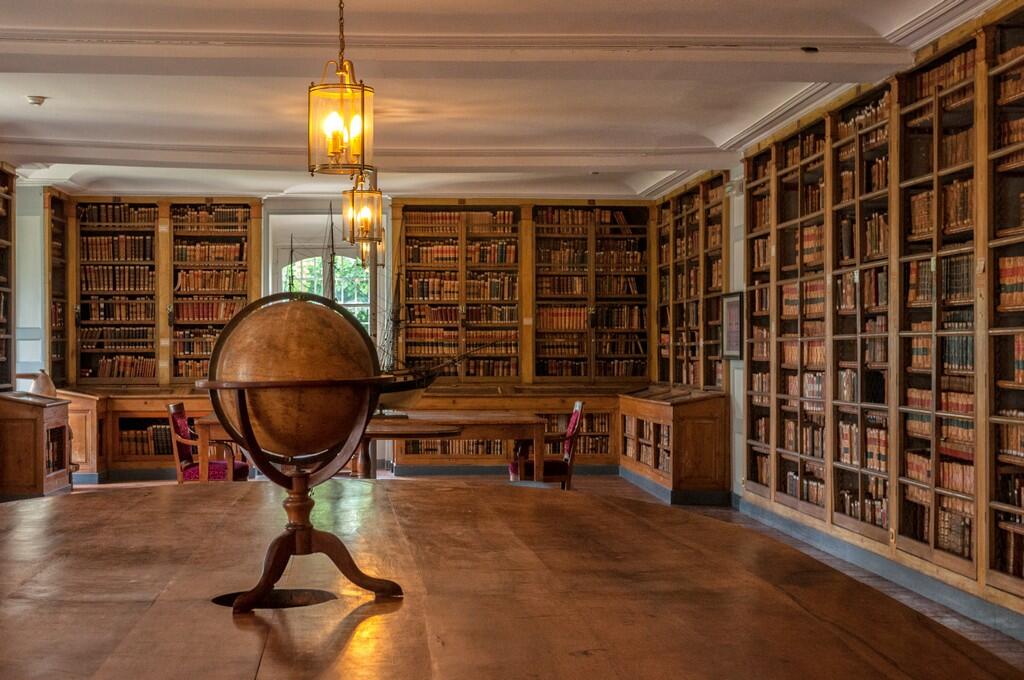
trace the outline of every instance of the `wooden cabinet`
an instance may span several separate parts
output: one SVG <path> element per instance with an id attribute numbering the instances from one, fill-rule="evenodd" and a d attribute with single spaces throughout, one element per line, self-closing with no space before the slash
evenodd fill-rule
<path id="1" fill-rule="evenodd" d="M 71 432 L 71 462 L 79 467 L 72 475 L 74 483 L 99 483 L 106 480 L 108 469 L 108 459 L 104 446 L 103 428 L 106 415 L 107 400 L 105 396 L 72 390 L 58 390 L 58 397 L 69 401 L 69 424 Z"/>
<path id="2" fill-rule="evenodd" d="M 0 499 L 8 500 L 53 494 L 70 490 L 69 453 L 68 401 L 19 392 L 0 394 Z"/>
<path id="3" fill-rule="evenodd" d="M 730 500 L 729 413 L 727 398 L 723 393 L 654 387 L 619 398 L 621 429 L 620 475 L 667 502 L 694 504 L 728 504 Z"/>

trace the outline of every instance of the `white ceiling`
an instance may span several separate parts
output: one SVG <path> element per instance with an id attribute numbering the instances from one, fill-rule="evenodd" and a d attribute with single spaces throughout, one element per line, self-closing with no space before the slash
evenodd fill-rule
<path id="1" fill-rule="evenodd" d="M 992 0 L 795 0 L 770 4 L 760 0 L 587 0 L 349 0 L 346 10 L 348 53 L 361 77 L 377 89 L 377 157 L 383 190 L 393 195 L 497 195 L 634 197 L 658 192 L 687 172 L 734 165 L 744 144 L 850 83 L 876 81 L 910 63 L 912 47 L 992 4 Z M 336 50 L 336 5 L 329 0 L 0 0 L 0 158 L 14 162 L 29 181 L 55 184 L 76 193 L 320 194 L 338 190 L 341 182 L 310 178 L 305 172 L 305 88 Z M 41 109 L 25 103 L 31 93 L 52 97 Z M 816 55 L 800 51 L 805 44 L 820 48 Z"/>

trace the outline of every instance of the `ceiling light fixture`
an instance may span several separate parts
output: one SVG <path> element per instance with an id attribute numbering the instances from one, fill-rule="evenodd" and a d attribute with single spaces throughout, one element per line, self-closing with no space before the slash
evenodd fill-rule
<path id="1" fill-rule="evenodd" d="M 374 90 L 356 77 L 353 63 L 345 57 L 344 0 L 338 0 L 338 57 L 325 63 L 320 83 L 310 83 L 308 90 L 308 169 L 311 174 L 347 175 L 355 180 L 353 188 L 342 193 L 346 207 L 343 211 L 349 241 L 360 246 L 360 252 L 365 264 L 371 245 L 383 242 L 382 199 L 377 187 L 377 169 L 373 166 L 374 120 L 373 104 Z M 334 79 L 327 74 L 333 65 Z"/>

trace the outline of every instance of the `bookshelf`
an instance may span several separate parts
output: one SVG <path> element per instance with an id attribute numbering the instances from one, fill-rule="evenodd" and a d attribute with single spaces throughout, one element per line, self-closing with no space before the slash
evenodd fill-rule
<path id="1" fill-rule="evenodd" d="M 898 263 L 901 318 L 898 328 L 898 418 L 895 430 L 899 453 L 895 472 L 897 512 L 896 548 L 967 576 L 976 575 L 976 414 L 974 397 L 981 385 L 976 381 L 975 350 L 975 167 L 976 131 L 982 127 L 975 93 L 976 43 L 972 38 L 898 78 L 899 136 L 899 242 Z"/>
<path id="2" fill-rule="evenodd" d="M 1024 481 L 1024 308 L 1024 296 L 1020 295 L 1024 258 L 1024 91 L 1024 12 L 1017 11 L 987 29 L 984 38 L 987 72 L 979 81 L 979 103 L 987 106 L 991 123 L 984 131 L 989 137 L 978 141 L 988 159 L 978 167 L 990 186 L 986 200 L 978 201 L 979 223 L 987 229 L 978 236 L 987 240 L 987 255 L 990 266 L 983 287 L 990 293 L 978 312 L 988 319 L 987 337 L 979 337 L 983 370 L 987 370 L 987 437 L 981 437 L 984 449 L 979 450 L 987 474 L 979 474 L 979 487 L 988 489 L 982 511 L 989 530 L 979 537 L 988 544 L 986 579 L 997 588 L 1024 597 L 1024 495 L 1020 489 Z"/>
<path id="3" fill-rule="evenodd" d="M 77 384 L 157 384 L 157 230 L 160 209 L 156 203 L 99 201 L 76 203 L 79 260 L 78 275 Z"/>
<path id="4" fill-rule="evenodd" d="M 772 260 L 773 300 L 771 322 L 775 329 L 775 453 L 773 481 L 776 501 L 816 517 L 823 517 L 825 512 L 825 469 L 823 441 L 825 420 L 825 320 L 826 316 L 825 241 L 825 120 L 819 119 L 776 144 L 772 179 L 775 256 Z"/>
<path id="5" fill-rule="evenodd" d="M 831 407 L 832 522 L 881 543 L 889 543 L 890 509 L 889 443 L 889 388 L 891 377 L 889 357 L 890 301 L 889 257 L 891 248 L 890 204 L 893 193 L 889 175 L 890 161 L 892 90 L 887 84 L 863 94 L 831 114 L 827 120 L 830 127 L 829 161 L 831 169 L 829 275 L 832 291 L 828 335 L 831 341 L 830 375 L 832 388 Z"/>
<path id="6" fill-rule="evenodd" d="M 70 202 L 67 196 L 53 189 L 47 189 L 44 194 L 46 247 L 48 266 L 47 283 L 48 289 L 47 298 L 49 302 L 48 317 L 45 321 L 48 359 L 47 364 L 49 374 L 56 387 L 64 387 L 68 385 L 69 319 L 68 252 L 69 216 Z"/>
<path id="7" fill-rule="evenodd" d="M 533 208 L 536 265 L 534 273 L 535 309 L 535 377 L 538 382 L 584 382 L 588 381 L 639 382 L 648 380 L 648 258 L 649 210 L 641 206 L 582 206 L 540 205 Z"/>
<path id="8" fill-rule="evenodd" d="M 401 316 L 399 360 L 411 368 L 443 367 L 441 382 L 517 382 L 520 378 L 521 332 L 519 274 L 521 247 L 519 206 L 469 206 L 457 205 L 407 205 L 401 208 L 401 284 L 399 288 Z M 439 451 L 446 443 L 436 442 L 430 444 Z M 466 354 L 465 361 L 457 362 L 454 358 Z"/>
<path id="9" fill-rule="evenodd" d="M 0 391 L 13 390 L 15 373 L 14 340 L 15 323 L 14 310 L 15 253 L 14 249 L 15 233 L 15 173 L 13 168 L 5 163 L 0 162 Z"/>
<path id="10" fill-rule="evenodd" d="M 729 180 L 727 172 L 706 174 L 683 187 L 676 195 L 664 198 L 657 207 L 657 249 L 651 251 L 657 266 L 657 332 L 658 344 L 655 377 L 660 382 L 710 390 L 724 390 L 723 361 L 721 355 L 722 326 L 721 321 L 722 296 L 727 290 L 728 249 L 723 247 L 729 223 L 728 203 L 725 199 L 725 185 Z"/>
<path id="11" fill-rule="evenodd" d="M 171 382 L 191 383 L 207 375 L 213 347 L 220 332 L 230 319 L 249 302 L 250 258 L 249 232 L 252 220 L 252 206 L 244 203 L 174 203 L 169 206 L 172 237 L 172 310 L 169 324 L 171 328 Z"/>
<path id="12" fill-rule="evenodd" d="M 772 435 L 775 416 L 773 380 L 774 368 L 772 362 L 773 348 L 771 338 L 771 262 L 774 249 L 772 230 L 775 195 L 772 189 L 775 163 L 773 146 L 768 145 L 745 160 L 745 198 L 744 245 L 746 261 L 745 274 L 744 336 L 745 412 L 746 441 L 745 446 L 745 489 L 764 497 L 770 497 L 772 485 Z"/>

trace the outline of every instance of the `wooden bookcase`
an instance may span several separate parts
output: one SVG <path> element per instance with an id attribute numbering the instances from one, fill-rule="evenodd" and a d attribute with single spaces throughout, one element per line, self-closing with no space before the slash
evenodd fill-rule
<path id="1" fill-rule="evenodd" d="M 746 160 L 746 447 L 744 483 L 746 500 L 1010 609 L 1024 612 L 1024 273 L 1024 161 L 1024 2 L 1006 2 L 921 50 L 913 68 L 881 84 L 860 87 L 748 150 Z M 785 342 L 811 342 L 803 287 L 795 301 L 786 284 L 816 279 L 818 271 L 795 258 L 786 230 L 803 229 L 810 217 L 787 210 L 786 175 L 799 195 L 806 155 L 783 157 L 823 121 L 825 132 L 825 385 L 824 509 L 817 511 L 803 497 L 791 498 L 780 476 L 812 462 L 785 444 L 785 420 L 804 418 L 807 398 L 801 381 L 797 404 L 786 389 L 788 376 L 810 372 L 801 352 L 797 365 L 786 361 Z M 799 304 L 799 314 L 785 314 L 785 297 Z"/>
<path id="2" fill-rule="evenodd" d="M 71 205 L 69 197 L 54 189 L 48 188 L 44 191 L 45 243 L 47 267 L 46 282 L 47 289 L 45 298 L 49 301 L 48 315 L 44 321 L 48 372 L 56 387 L 65 387 L 68 383 L 69 331 L 70 320 L 68 255 L 69 251 L 69 212 Z"/>
<path id="3" fill-rule="evenodd" d="M 76 311 L 77 339 L 77 384 L 157 384 L 157 314 L 157 271 L 159 206 L 154 202 L 80 201 L 75 204 L 78 241 L 78 299 Z"/>
<path id="4" fill-rule="evenodd" d="M 88 443 L 74 454 L 87 462 L 81 469 L 95 480 L 105 475 L 171 466 L 172 458 L 161 433 L 166 424 L 166 404 L 184 399 L 194 406 L 192 416 L 210 411 L 206 394 L 194 394 L 190 386 L 205 371 L 217 335 L 234 313 L 260 294 L 261 202 L 245 198 L 80 196 L 62 199 L 66 216 L 67 290 L 69 346 L 66 395 L 83 405 L 77 410 L 91 415 L 75 418 L 76 440 Z M 144 374 L 100 373 L 101 360 L 119 358 L 121 369 L 132 360 L 145 360 Z M 49 291 L 51 308 L 56 309 L 61 301 L 55 281 Z M 88 401 L 93 397 L 104 406 L 95 410 Z"/>
<path id="5" fill-rule="evenodd" d="M 679 193 L 662 199 L 657 207 L 656 248 L 651 248 L 657 264 L 656 315 L 658 328 L 655 377 L 660 382 L 710 390 L 724 390 L 724 366 L 721 354 L 722 324 L 722 294 L 728 291 L 725 274 L 728 270 L 728 249 L 723 247 L 729 224 L 728 203 L 725 199 L 725 186 L 729 179 L 727 171 L 707 174 L 683 187 Z"/>
<path id="6" fill-rule="evenodd" d="M 584 382 L 589 381 L 624 382 L 649 380 L 649 302 L 648 298 L 650 211 L 644 206 L 538 205 L 533 208 L 534 251 L 536 259 L 534 283 L 535 377 L 538 382 Z"/>
<path id="7" fill-rule="evenodd" d="M 8 391 L 14 389 L 15 371 L 15 296 L 14 292 L 15 272 L 15 175 L 14 168 L 0 161 L 0 391 Z"/>
<path id="8" fill-rule="evenodd" d="M 899 114 L 899 265 L 900 315 L 897 359 L 899 363 L 897 449 L 897 548 L 972 578 L 976 576 L 976 479 L 975 394 L 981 387 L 975 369 L 975 213 L 974 208 L 976 131 L 985 125 L 976 99 L 975 74 L 978 55 L 976 41 L 972 39 L 900 76 L 897 87 Z"/>
<path id="9" fill-rule="evenodd" d="M 827 252 L 832 301 L 827 329 L 831 392 L 831 474 L 833 505 L 833 523 L 882 543 L 889 542 L 890 505 L 889 470 L 889 388 L 891 377 L 889 356 L 891 219 L 890 142 L 891 89 L 887 84 L 869 91 L 829 115 L 829 161 L 830 245 Z"/>
<path id="10" fill-rule="evenodd" d="M 246 305 L 250 298 L 249 277 L 253 276 L 249 256 L 253 206 L 247 203 L 174 203 L 169 207 L 172 233 L 173 307 L 171 322 L 171 382 L 191 383 L 208 374 L 210 356 L 219 333 L 232 317 Z"/>
<path id="11" fill-rule="evenodd" d="M 520 255 L 521 251 L 520 206 L 457 205 L 404 205 L 400 211 L 401 257 L 400 311 L 399 360 L 409 368 L 444 366 L 441 382 L 519 382 L 521 373 Z M 472 352 L 464 362 L 453 361 L 458 355 Z"/>
<path id="12" fill-rule="evenodd" d="M 730 468 L 728 438 L 728 396 L 721 392 L 695 390 L 659 385 L 638 392 L 619 396 L 620 427 L 622 442 L 619 463 L 623 475 L 667 502 L 698 504 L 729 504 Z"/>

